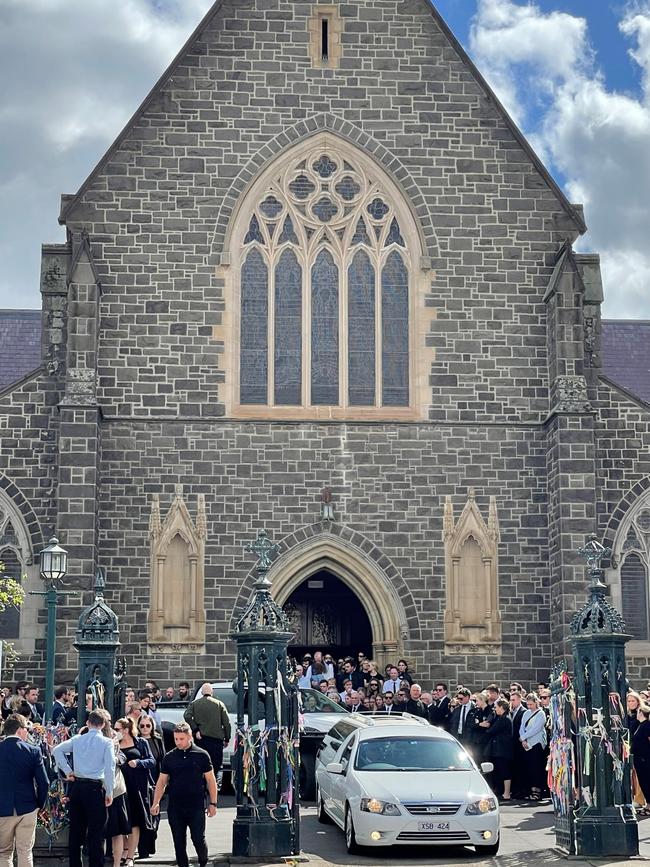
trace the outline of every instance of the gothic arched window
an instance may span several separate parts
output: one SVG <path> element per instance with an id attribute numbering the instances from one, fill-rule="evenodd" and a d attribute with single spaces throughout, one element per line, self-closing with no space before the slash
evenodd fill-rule
<path id="1" fill-rule="evenodd" d="M 249 206 L 240 217 L 242 228 L 234 250 L 239 280 L 238 325 L 238 378 L 234 402 L 241 408 L 298 408 L 321 415 L 324 407 L 338 411 L 393 412 L 398 415 L 413 405 L 412 342 L 413 222 L 393 185 L 372 164 L 322 140 L 292 158 L 282 159 L 249 194 Z"/>
<path id="2" fill-rule="evenodd" d="M 650 496 L 646 496 L 635 504 L 621 527 L 615 548 L 615 558 L 618 562 L 620 571 L 620 589 L 622 614 L 628 631 L 636 640 L 646 641 L 650 640 L 650 616 L 649 593 L 650 565 Z"/>

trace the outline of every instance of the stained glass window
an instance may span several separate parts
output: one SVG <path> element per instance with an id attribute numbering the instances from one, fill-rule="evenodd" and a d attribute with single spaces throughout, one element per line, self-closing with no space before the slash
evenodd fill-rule
<path id="1" fill-rule="evenodd" d="M 392 244 L 396 244 L 403 247 L 405 246 L 397 220 L 394 217 L 391 222 L 388 234 L 386 239 L 385 246 L 386 248 Z"/>
<path id="2" fill-rule="evenodd" d="M 333 216 L 335 216 L 338 211 L 337 206 L 328 198 L 323 197 L 313 207 L 313 211 L 320 221 L 325 223 L 330 222 Z"/>
<path id="3" fill-rule="evenodd" d="M 268 269 L 263 257 L 258 249 L 253 249 L 247 256 L 242 268 L 241 283 L 241 325 L 240 348 L 240 398 L 242 404 L 266 404 L 268 400 Z"/>
<path id="4" fill-rule="evenodd" d="M 338 269 L 329 250 L 320 250 L 311 271 L 311 306 L 312 310 L 311 333 L 311 402 L 315 405 L 336 405 L 339 401 L 339 302 Z"/>
<path id="5" fill-rule="evenodd" d="M 367 233 L 365 222 L 362 217 L 358 221 L 351 243 L 353 246 L 359 244 L 365 244 L 370 247 L 371 245 L 370 239 Z"/>
<path id="6" fill-rule="evenodd" d="M 264 244 L 264 240 L 261 231 L 258 219 L 254 214 L 250 222 L 248 231 L 244 240 L 244 244 L 248 244 L 254 241 Z"/>
<path id="7" fill-rule="evenodd" d="M 410 398 L 409 369 L 409 279 L 411 256 L 404 216 L 400 217 L 387 188 L 374 169 L 368 172 L 352 158 L 344 160 L 335 147 L 325 151 L 321 143 L 308 157 L 279 159 L 277 168 L 265 175 L 261 194 L 244 220 L 241 277 L 240 403 L 280 406 L 306 406 L 378 407 L 408 407 Z"/>
<path id="8" fill-rule="evenodd" d="M 278 240 L 279 245 L 289 242 L 297 245 L 299 243 L 293 225 L 291 218 L 288 215 L 285 219 L 281 235 Z"/>
<path id="9" fill-rule="evenodd" d="M 285 249 L 280 258 L 275 270 L 275 317 L 274 392 L 276 405 L 300 405 L 302 396 L 302 270 L 292 249 Z"/>
<path id="10" fill-rule="evenodd" d="M 622 608 L 622 614 L 628 631 L 636 640 L 648 640 L 649 636 L 648 625 L 648 578 L 644 564 L 639 554 L 634 553 L 627 556 L 621 568 Z"/>
<path id="11" fill-rule="evenodd" d="M 361 250 L 356 253 L 348 271 L 348 398 L 350 406 L 371 406 L 375 404 L 375 272 L 369 257 L 365 251 Z"/>
<path id="12" fill-rule="evenodd" d="M 19 638 L 20 626 L 20 613 L 18 608 L 13 606 L 7 606 L 4 611 L 0 612 L 0 636 L 4 639 L 15 639 Z M 10 547 L 0 552 L 0 562 L 4 563 L 5 570 L 2 574 L 2 578 L 10 578 L 21 584 L 22 565 L 15 553 Z"/>
<path id="13" fill-rule="evenodd" d="M 409 326 L 408 307 L 409 303 L 408 282 L 408 272 L 402 258 L 397 252 L 393 252 L 389 256 L 383 269 L 381 282 L 382 314 L 382 404 L 386 406 L 409 406 L 409 381 L 408 364 Z"/>

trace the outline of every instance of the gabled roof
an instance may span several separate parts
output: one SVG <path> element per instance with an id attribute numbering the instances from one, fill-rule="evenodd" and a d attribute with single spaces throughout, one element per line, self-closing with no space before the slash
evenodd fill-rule
<path id="1" fill-rule="evenodd" d="M 581 208 L 570 203 L 566 196 L 535 152 L 526 138 L 516 124 L 433 4 L 432 0 L 421 0 L 427 7 L 442 32 L 475 79 L 487 98 L 501 115 L 506 125 L 529 158 L 536 169 L 554 194 L 580 234 L 587 230 Z M 216 0 L 184 45 L 95 167 L 74 196 L 63 196 L 59 221 L 62 225 L 70 213 L 127 137 L 138 121 L 155 99 L 159 92 L 171 77 L 203 30 L 222 7 L 223 0 Z"/>
<path id="2" fill-rule="evenodd" d="M 41 365 L 41 310 L 0 310 L 0 390 L 22 379 Z"/>
<path id="3" fill-rule="evenodd" d="M 603 372 L 607 378 L 647 403 L 650 403 L 650 320 L 602 320 L 602 350 Z"/>

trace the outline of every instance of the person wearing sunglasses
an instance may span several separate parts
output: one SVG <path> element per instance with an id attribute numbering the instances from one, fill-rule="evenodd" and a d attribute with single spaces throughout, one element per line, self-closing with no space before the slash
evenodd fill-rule
<path id="1" fill-rule="evenodd" d="M 139 735 L 148 745 L 156 764 L 150 771 L 149 776 L 151 784 L 155 786 L 159 776 L 165 751 L 164 742 L 162 736 L 156 727 L 154 721 L 151 717 L 143 715 L 139 720 L 137 726 Z M 159 817 L 152 817 L 151 828 L 147 825 L 141 827 L 138 848 L 138 854 L 142 859 L 155 854 Z"/>

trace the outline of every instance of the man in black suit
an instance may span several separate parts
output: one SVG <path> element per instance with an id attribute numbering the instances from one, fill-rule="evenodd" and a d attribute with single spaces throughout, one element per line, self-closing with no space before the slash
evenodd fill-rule
<path id="1" fill-rule="evenodd" d="M 512 797 L 515 799 L 520 799 L 525 797 L 529 788 L 526 783 L 525 774 L 525 751 L 521 743 L 519 734 L 521 721 L 526 709 L 523 704 L 521 693 L 517 690 L 510 691 L 510 718 L 512 722 L 513 732 L 513 760 L 512 783 Z"/>
<path id="2" fill-rule="evenodd" d="M 38 810 L 45 805 L 49 784 L 40 749 L 26 742 L 27 734 L 27 719 L 19 714 L 10 714 L 4 723 L 5 738 L 0 744 L 0 824 L 0 863 L 12 864 L 14 848 L 17 853 L 18 867 L 27 867 L 33 863 L 32 854 Z"/>
<path id="3" fill-rule="evenodd" d="M 31 722 L 41 723 L 44 722 L 44 707 L 42 703 L 38 702 L 39 691 L 38 687 L 31 685 L 27 687 L 25 694 L 25 700 L 30 709 Z"/>
<path id="4" fill-rule="evenodd" d="M 422 691 L 419 684 L 415 683 L 411 685 L 409 698 L 404 709 L 406 712 L 422 718 L 427 719 L 428 717 L 427 709 L 421 700 Z"/>
<path id="5" fill-rule="evenodd" d="M 348 679 L 352 681 L 353 688 L 356 689 L 363 688 L 365 684 L 363 673 L 356 668 L 354 664 L 354 660 L 349 656 L 344 662 L 343 671 L 336 676 L 337 688 L 340 693 L 343 692 L 343 682 Z"/>
<path id="6" fill-rule="evenodd" d="M 469 689 L 464 687 L 458 690 L 457 694 L 458 706 L 452 711 L 449 721 L 449 733 L 458 739 L 461 743 L 467 747 L 471 747 L 474 740 L 474 730 L 476 722 L 476 712 L 475 707 L 471 699 L 471 694 Z"/>
<path id="7" fill-rule="evenodd" d="M 69 719 L 69 707 L 71 703 L 71 695 L 72 691 L 67 687 L 57 687 L 54 693 L 54 699 L 50 714 L 50 718 L 53 724 L 68 724 L 66 719 Z"/>
<path id="8" fill-rule="evenodd" d="M 451 714 L 450 701 L 448 694 L 447 684 L 440 682 L 435 684 L 434 695 L 434 702 L 429 709 L 429 722 L 433 725 L 446 729 L 448 727 Z"/>

